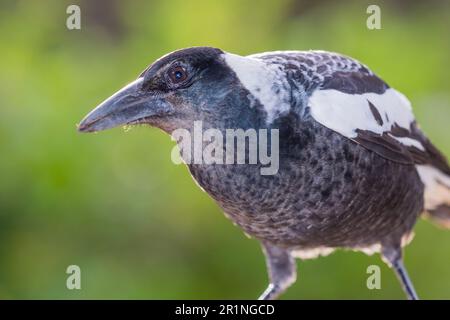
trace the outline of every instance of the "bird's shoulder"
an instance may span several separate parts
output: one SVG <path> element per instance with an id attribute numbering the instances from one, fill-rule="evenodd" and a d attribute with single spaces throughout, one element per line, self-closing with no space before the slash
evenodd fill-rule
<path id="1" fill-rule="evenodd" d="M 308 51 L 275 51 L 262 53 L 251 55 L 248 57 L 260 60 L 269 65 L 278 65 L 287 75 L 292 83 L 302 89 L 307 93 L 325 85 L 329 86 L 346 85 L 343 81 L 347 78 L 350 82 L 353 77 L 359 78 L 363 76 L 367 79 L 373 79 L 379 86 L 387 85 L 381 83 L 379 78 L 375 76 L 369 68 L 357 60 L 339 53 L 315 50 Z M 341 83 L 335 83 L 336 76 L 339 76 Z"/>
<path id="2" fill-rule="evenodd" d="M 420 129 L 415 119 L 410 102 L 402 93 L 391 87 L 365 65 L 355 59 L 336 53 L 321 51 L 279 51 L 264 53 L 250 56 L 269 64 L 281 66 L 291 84 L 295 105 L 301 105 L 300 109 L 292 106 L 301 117 L 310 116 L 318 123 L 332 130 L 387 159 L 400 163 L 411 164 L 430 164 L 445 172 L 450 172 L 446 159 L 430 141 Z"/>

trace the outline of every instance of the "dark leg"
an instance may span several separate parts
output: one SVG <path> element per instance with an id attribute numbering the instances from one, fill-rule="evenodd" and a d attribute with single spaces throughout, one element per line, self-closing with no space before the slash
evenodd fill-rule
<path id="1" fill-rule="evenodd" d="M 413 285 L 409 277 L 406 269 L 403 263 L 401 249 L 400 247 L 393 248 L 387 247 L 383 247 L 382 254 L 385 261 L 395 272 L 398 278 L 401 283 L 403 289 L 407 296 L 408 300 L 417 300 L 419 299 L 416 293 Z"/>
<path id="2" fill-rule="evenodd" d="M 269 286 L 259 298 L 259 300 L 270 300 L 275 299 L 296 281 L 296 268 L 295 259 L 293 258 L 288 250 L 279 248 L 268 244 L 263 244 L 263 250 L 266 257 L 266 261 L 270 282 Z"/>

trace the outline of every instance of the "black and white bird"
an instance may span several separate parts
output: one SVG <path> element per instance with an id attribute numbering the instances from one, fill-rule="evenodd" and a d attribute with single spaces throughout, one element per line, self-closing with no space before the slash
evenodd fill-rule
<path id="1" fill-rule="evenodd" d="M 204 129 L 279 129 L 279 171 L 273 175 L 260 175 L 261 164 L 187 164 L 192 176 L 223 210 L 225 214 L 247 233 L 261 242 L 266 257 L 270 283 L 260 299 L 275 299 L 296 280 L 296 258 L 306 259 L 328 254 L 338 247 L 370 253 L 379 252 L 384 260 L 396 273 L 409 299 L 418 298 L 402 261 L 402 247 L 411 240 L 413 227 L 420 216 L 427 216 L 442 226 L 450 227 L 450 169 L 445 158 L 432 144 L 416 124 L 410 103 L 404 95 L 392 88 L 360 62 L 336 53 L 321 51 L 280 51 L 242 56 L 209 47 L 195 47 L 177 51 L 164 56 L 152 64 L 135 80 L 103 102 L 83 119 L 79 126 L 80 132 L 94 132 L 122 125 L 147 124 L 157 127 L 170 134 L 176 129 L 183 128 L 191 132 L 194 121 L 202 121 Z"/>

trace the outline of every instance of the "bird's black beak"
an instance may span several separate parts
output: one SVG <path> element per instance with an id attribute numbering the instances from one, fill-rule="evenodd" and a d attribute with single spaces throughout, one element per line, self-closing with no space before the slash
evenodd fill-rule
<path id="1" fill-rule="evenodd" d="M 141 77 L 129 84 L 104 101 L 88 114 L 77 127 L 80 132 L 92 132 L 104 130 L 122 125 L 141 123 L 151 117 L 164 115 L 170 113 L 173 109 L 170 103 L 161 97 L 150 91 L 143 90 L 142 85 L 145 78 Z"/>

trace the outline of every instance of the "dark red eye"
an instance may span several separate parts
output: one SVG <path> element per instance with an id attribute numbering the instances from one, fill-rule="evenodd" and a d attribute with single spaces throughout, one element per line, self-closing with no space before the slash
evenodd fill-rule
<path id="1" fill-rule="evenodd" d="M 181 66 L 174 66 L 169 69 L 169 74 L 168 74 L 171 81 L 176 84 L 185 81 L 187 78 L 187 72 L 185 68 Z"/>

